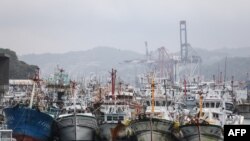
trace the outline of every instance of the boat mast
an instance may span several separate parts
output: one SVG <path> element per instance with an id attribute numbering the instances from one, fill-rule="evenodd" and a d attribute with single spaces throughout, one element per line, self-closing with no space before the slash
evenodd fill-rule
<path id="1" fill-rule="evenodd" d="M 74 101 L 73 105 L 74 103 L 74 113 L 76 113 L 76 91 L 75 93 L 76 86 L 76 82 L 72 81 L 71 84 L 72 82 L 72 87 L 73 99 L 73 103 Z"/>
<path id="2" fill-rule="evenodd" d="M 186 86 L 186 79 L 184 79 L 184 95 L 186 96 L 187 91 Z"/>
<path id="3" fill-rule="evenodd" d="M 154 79 L 152 75 L 152 79 L 151 90 L 152 91 L 151 98 L 152 96 L 151 101 L 151 108 L 152 106 L 151 112 L 154 113 L 154 104 L 155 106 L 154 99 Z"/>
<path id="4" fill-rule="evenodd" d="M 168 101 L 166 89 L 166 79 L 164 79 L 164 90 L 166 101 L 166 106 L 168 110 Z"/>
<path id="5" fill-rule="evenodd" d="M 199 115 L 199 119 L 202 115 L 202 107 L 203 103 L 202 98 L 203 100 L 202 92 L 199 92 L 200 97 L 199 102 L 199 108 L 200 106 Z"/>
<path id="6" fill-rule="evenodd" d="M 39 79 L 39 69 L 38 67 L 35 73 L 35 77 L 33 79 L 33 86 L 31 96 L 30 103 L 29 107 L 32 108 L 34 98 L 35 94 L 36 82 L 39 86 L 40 77 Z"/>
<path id="7" fill-rule="evenodd" d="M 112 100 L 115 100 L 115 95 L 114 97 L 115 89 L 115 85 L 116 73 L 116 69 L 115 71 L 112 67 L 111 77 L 112 89 Z"/>
<path id="8" fill-rule="evenodd" d="M 37 82 L 33 81 L 33 86 L 31 96 L 30 103 L 29 107 L 32 108 L 33 101 L 35 93 L 35 87 L 36 83 Z"/>
<path id="9" fill-rule="evenodd" d="M 73 100 L 74 110 L 74 117 L 75 123 L 74 121 L 75 126 L 74 124 L 75 130 L 75 137 L 77 137 L 77 123 L 76 110 L 76 91 L 75 93 L 76 86 L 76 82 L 75 81 L 71 81 L 72 85 Z"/>

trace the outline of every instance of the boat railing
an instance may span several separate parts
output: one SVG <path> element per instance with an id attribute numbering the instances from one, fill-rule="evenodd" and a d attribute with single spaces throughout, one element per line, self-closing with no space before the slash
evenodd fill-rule
<path id="1" fill-rule="evenodd" d="M 7 128 L 7 125 L 3 124 L 2 124 L 0 128 L 0 141 L 15 141 L 17 140 L 13 138 L 12 135 L 13 131 L 12 130 Z"/>

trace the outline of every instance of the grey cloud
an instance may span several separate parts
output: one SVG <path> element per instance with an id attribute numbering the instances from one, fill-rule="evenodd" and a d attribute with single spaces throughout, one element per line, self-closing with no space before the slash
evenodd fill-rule
<path id="1" fill-rule="evenodd" d="M 188 40 L 193 46 L 203 48 L 239 47 L 250 46 L 250 40 L 247 38 L 250 31 L 250 19 L 248 15 L 250 12 L 248 0 L 209 0 L 205 1 L 197 0 L 128 0 L 124 1 L 112 0 L 77 0 L 71 1 L 67 0 L 42 0 L 38 1 L 28 0 L 15 0 L 11 1 L 0 1 L 0 46 L 12 49 L 21 54 L 33 53 L 56 52 L 65 52 L 74 50 L 84 50 L 98 46 L 108 46 L 140 52 L 144 52 L 144 41 L 148 40 L 150 49 L 154 49 L 163 46 L 167 47 L 171 51 L 177 51 L 179 48 L 179 20 L 187 20 L 188 36 Z"/>

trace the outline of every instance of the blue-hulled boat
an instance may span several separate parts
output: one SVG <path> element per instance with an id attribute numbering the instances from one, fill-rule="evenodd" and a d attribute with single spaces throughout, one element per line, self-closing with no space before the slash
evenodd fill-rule
<path id="1" fill-rule="evenodd" d="M 36 93 L 41 93 L 40 85 L 39 70 L 38 70 L 32 82 L 33 84 L 32 92 L 31 93 L 31 97 L 29 98 L 30 102 L 25 104 L 20 104 L 23 102 L 20 102 L 14 106 L 7 107 L 3 109 L 3 110 L 5 117 L 5 121 L 7 125 L 7 128 L 12 130 L 13 132 L 13 137 L 18 141 L 48 141 L 53 140 L 53 131 L 55 124 L 53 117 L 46 113 L 39 110 L 39 102 L 38 98 L 33 98 L 38 94 Z M 33 108 L 35 104 L 37 108 Z M 37 88 L 35 87 L 38 86 Z"/>
<path id="2" fill-rule="evenodd" d="M 46 141 L 51 140 L 52 136 L 52 132 L 54 121 L 52 117 L 47 114 L 44 113 L 39 111 L 40 110 L 33 109 L 26 107 L 16 106 L 14 107 L 10 107 L 3 110 L 5 115 L 6 123 L 8 128 L 13 130 L 13 136 L 18 140 L 16 141 L 23 140 L 25 138 L 36 141 Z"/>

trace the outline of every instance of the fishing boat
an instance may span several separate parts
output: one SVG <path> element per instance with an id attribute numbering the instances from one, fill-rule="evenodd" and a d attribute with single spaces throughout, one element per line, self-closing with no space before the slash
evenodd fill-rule
<path id="1" fill-rule="evenodd" d="M 220 126 L 216 125 L 212 125 L 204 123 L 198 123 L 201 121 L 194 123 L 180 126 L 182 136 L 180 140 L 183 141 L 222 141 L 224 140 L 223 133 L 223 128 Z"/>
<path id="2" fill-rule="evenodd" d="M 97 127 L 98 129 L 97 122 L 95 116 L 90 113 L 73 113 L 69 114 L 65 114 L 61 115 L 56 119 L 58 128 L 58 138 L 60 141 L 79 140 L 86 140 L 91 141 L 95 140 L 95 139 L 97 135 Z"/>
<path id="3" fill-rule="evenodd" d="M 204 111 L 203 113 L 202 102 L 202 97 L 200 100 L 200 109 L 198 115 L 195 116 L 188 119 L 186 123 L 179 126 L 180 131 L 180 135 L 179 137 L 181 141 L 222 141 L 224 140 L 223 133 L 223 128 L 219 119 L 219 115 L 221 116 L 223 115 L 218 113 L 205 110 L 203 110 L 207 113 L 206 115 Z M 210 115 L 210 117 L 206 117 L 207 114 Z M 211 115 L 212 113 L 214 117 L 211 118 Z M 205 115 L 205 119 L 204 117 Z M 210 124 L 209 122 L 210 120 Z"/>
<path id="4" fill-rule="evenodd" d="M 195 106 L 196 108 L 196 92 L 198 88 L 198 84 L 196 83 L 190 83 L 192 82 L 187 83 L 186 79 L 184 79 L 184 85 L 185 86 L 181 87 L 181 93 L 183 93 L 183 103 L 185 104 L 185 108 L 190 110 L 194 108 Z"/>
<path id="5" fill-rule="evenodd" d="M 59 141 L 80 140 L 85 140 L 92 141 L 96 140 L 97 136 L 98 128 L 97 121 L 95 115 L 94 115 L 87 110 L 85 105 L 77 104 L 76 99 L 76 84 L 74 81 L 72 84 L 73 102 L 71 102 L 71 104 L 67 106 L 66 103 L 62 110 L 62 112 L 57 118 L 56 116 L 57 130 L 57 137 Z"/>
<path id="6" fill-rule="evenodd" d="M 237 113 L 243 116 L 244 116 L 245 119 L 250 119 L 250 100 L 248 101 L 244 101 L 240 103 L 237 104 Z"/>
<path id="7" fill-rule="evenodd" d="M 7 123 L 8 128 L 12 129 L 13 131 L 13 137 L 18 141 L 22 141 L 26 139 L 28 140 L 37 141 L 47 141 L 51 140 L 52 136 L 52 131 L 53 123 L 54 121 L 52 117 L 38 110 L 20 106 L 16 106 L 14 107 L 9 107 L 4 109 L 4 112 Z"/>
<path id="8" fill-rule="evenodd" d="M 247 98 L 245 99 L 240 99 L 239 102 L 238 101 L 236 108 L 237 106 L 236 110 L 237 108 L 237 113 L 243 116 L 244 116 L 245 119 L 250 119 L 250 80 L 248 80 L 247 83 Z"/>
<path id="9" fill-rule="evenodd" d="M 57 66 L 57 67 L 54 72 L 46 81 L 46 86 L 48 98 L 49 104 L 47 111 L 47 113 L 54 117 L 56 117 L 58 113 L 58 109 L 62 108 L 63 104 L 63 102 L 67 96 L 68 95 L 70 94 L 70 79 L 68 74 L 64 69 Z"/>
<path id="10" fill-rule="evenodd" d="M 33 86 L 32 93 L 30 99 L 29 105 L 28 106 L 24 104 L 18 103 L 14 106 L 10 106 L 3 109 L 4 114 L 7 127 L 13 131 L 13 137 L 18 141 L 28 140 L 31 141 L 47 141 L 52 140 L 53 136 L 53 130 L 54 122 L 53 118 L 49 115 L 45 113 L 40 111 L 38 107 L 38 101 L 36 101 L 36 106 L 34 106 L 34 101 L 33 103 L 34 98 L 37 94 L 38 91 L 39 93 L 39 85 L 40 80 L 39 75 L 39 70 L 36 74 L 35 78 L 33 80 Z"/>
<path id="11" fill-rule="evenodd" d="M 205 93 L 201 92 L 199 93 L 200 97 L 199 102 L 199 106 L 196 110 L 195 114 L 185 122 L 179 127 L 181 135 L 181 140 L 186 141 L 204 141 L 209 140 L 218 141 L 222 141 L 224 140 L 223 131 L 224 125 L 238 125 L 243 123 L 244 117 L 240 115 L 233 114 L 233 104 L 231 101 L 227 101 L 221 97 L 219 91 L 214 90 L 210 90 Z"/>
<path id="12" fill-rule="evenodd" d="M 100 131 L 100 140 L 105 141 L 109 141 L 130 140 L 127 137 L 126 129 L 127 123 L 131 118 L 132 108 L 131 106 L 133 102 L 134 100 L 135 102 L 133 89 L 129 88 L 126 88 L 122 89 L 120 84 L 119 90 L 115 91 L 116 70 L 112 69 L 111 76 L 111 91 L 108 91 L 106 95 L 105 96 L 100 108 L 100 112 L 102 113 L 102 119 L 100 125 L 99 123 Z"/>
<path id="13" fill-rule="evenodd" d="M 177 140 L 176 136 L 173 134 L 174 128 L 174 121 L 173 119 L 174 115 L 171 115 L 171 107 L 168 107 L 168 100 L 166 99 L 166 95 L 161 94 L 156 91 L 156 95 L 155 92 L 155 86 L 154 79 L 152 79 L 151 88 L 147 97 L 142 97 L 145 107 L 144 113 L 139 115 L 137 119 L 132 121 L 131 122 L 128 127 L 131 132 L 131 136 L 135 136 L 136 140 L 141 141 L 173 141 Z"/>

